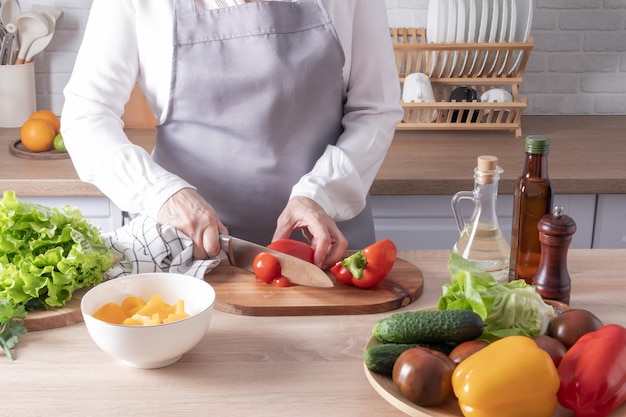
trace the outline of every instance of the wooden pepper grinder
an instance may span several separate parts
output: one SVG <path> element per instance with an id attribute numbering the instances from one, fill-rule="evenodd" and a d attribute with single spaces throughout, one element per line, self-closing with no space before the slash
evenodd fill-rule
<path id="1" fill-rule="evenodd" d="M 544 215 L 540 220 L 538 225 L 541 248 L 541 255 L 538 269 L 533 278 L 532 283 L 542 298 L 556 300 L 569 304 L 571 287 L 571 280 L 567 268 L 567 252 L 573 236 L 576 230 L 576 225 L 572 218 L 563 213 L 563 207 L 555 207 L 553 213 Z"/>

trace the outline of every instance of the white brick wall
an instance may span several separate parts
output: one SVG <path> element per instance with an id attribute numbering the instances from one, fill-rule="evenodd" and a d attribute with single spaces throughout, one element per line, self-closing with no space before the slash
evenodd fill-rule
<path id="1" fill-rule="evenodd" d="M 626 114 L 626 0 L 535 0 L 533 27 L 531 33 L 535 40 L 535 48 L 531 54 L 521 91 L 529 99 L 526 114 Z M 36 58 L 38 108 L 49 108 L 59 113 L 63 104 L 62 90 L 69 77 L 87 19 L 91 0 L 21 0 L 23 10 L 29 10 L 32 3 L 42 4 L 60 8 L 65 12 L 58 23 L 57 31 L 48 49 Z M 428 0 L 385 0 L 391 27 L 426 27 Z"/>

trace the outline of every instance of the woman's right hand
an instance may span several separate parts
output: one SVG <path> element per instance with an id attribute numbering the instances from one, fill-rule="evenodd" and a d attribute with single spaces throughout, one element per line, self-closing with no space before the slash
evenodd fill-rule
<path id="1" fill-rule="evenodd" d="M 157 222 L 163 225 L 168 223 L 191 238 L 193 242 L 193 256 L 197 259 L 205 259 L 216 256 L 220 253 L 219 233 L 228 233 L 227 229 L 221 222 L 214 208 L 199 195 L 194 189 L 184 188 L 173 195 L 166 201 L 160 209 L 157 216 Z"/>

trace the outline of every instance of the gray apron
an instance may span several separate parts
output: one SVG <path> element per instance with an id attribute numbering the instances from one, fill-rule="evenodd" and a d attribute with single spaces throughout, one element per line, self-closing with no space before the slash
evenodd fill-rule
<path id="1" fill-rule="evenodd" d="M 286 205 L 292 188 L 304 174 L 310 171 L 329 143 L 334 145 L 342 131 L 341 121 L 345 96 L 342 78 L 344 55 L 334 28 L 321 0 L 300 0 L 294 3 L 272 2 L 255 2 L 239 6 L 213 10 L 197 10 L 195 0 L 174 0 L 175 10 L 173 63 L 169 112 L 158 130 L 153 159 L 164 168 L 188 181 L 212 205 L 232 235 L 266 245 L 271 241 L 278 217 Z M 353 247 L 358 248 L 375 240 L 369 206 L 355 218 L 338 224 Z"/>

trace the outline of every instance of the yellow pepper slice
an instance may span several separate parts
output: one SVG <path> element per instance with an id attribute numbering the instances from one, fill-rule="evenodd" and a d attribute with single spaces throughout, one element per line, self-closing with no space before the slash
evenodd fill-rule
<path id="1" fill-rule="evenodd" d="M 549 354 L 538 347 L 532 338 L 524 336 L 509 336 L 494 342 L 470 356 L 458 365 L 452 377 L 453 389 L 464 417 L 550 417 L 556 409 L 558 401 L 559 377 L 555 366 Z"/>

